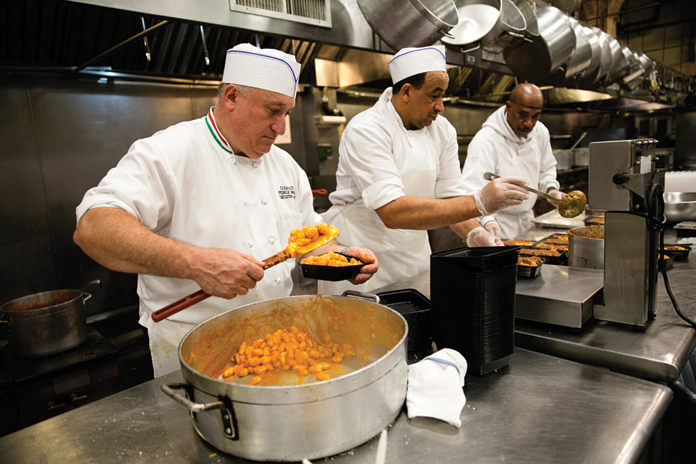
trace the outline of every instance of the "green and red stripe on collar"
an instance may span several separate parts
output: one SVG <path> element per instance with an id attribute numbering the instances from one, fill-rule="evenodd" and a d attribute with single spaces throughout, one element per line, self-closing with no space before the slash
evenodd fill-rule
<path id="1" fill-rule="evenodd" d="M 219 146 L 225 151 L 230 154 L 234 154 L 229 144 L 219 130 L 215 121 L 213 114 L 212 108 L 211 108 L 205 118 L 206 124 L 212 136 Z"/>

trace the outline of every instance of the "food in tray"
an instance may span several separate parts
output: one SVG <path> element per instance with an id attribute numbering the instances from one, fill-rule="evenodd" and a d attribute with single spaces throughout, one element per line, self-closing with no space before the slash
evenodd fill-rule
<path id="1" fill-rule="evenodd" d="M 568 245 L 558 244 L 549 243 L 545 241 L 534 246 L 534 248 L 543 249 L 557 250 L 564 251 L 568 251 Z"/>
<path id="2" fill-rule="evenodd" d="M 360 265 L 364 263 L 354 258 L 350 258 L 350 260 L 345 256 L 341 254 L 333 252 L 329 252 L 318 256 L 313 256 L 302 259 L 301 264 L 318 265 L 324 266 L 343 267 L 345 266 Z"/>
<path id="3" fill-rule="evenodd" d="M 510 240 L 505 240 L 503 241 L 504 245 L 509 246 L 532 246 L 535 242 L 530 240 L 516 239 L 508 239 Z"/>
<path id="4" fill-rule="evenodd" d="M 685 247 L 674 245 L 676 246 L 665 246 L 663 249 L 663 251 L 689 251 L 689 249 Z"/>
<path id="5" fill-rule="evenodd" d="M 592 217 L 585 219 L 585 221 L 584 221 L 586 225 L 604 225 L 605 221 L 604 217 Z"/>
<path id="6" fill-rule="evenodd" d="M 532 249 L 524 248 L 519 250 L 519 254 L 527 255 L 540 256 L 553 257 L 557 257 L 561 256 L 562 252 L 557 249 Z"/>
<path id="7" fill-rule="evenodd" d="M 569 241 L 567 233 L 562 235 L 556 234 L 550 236 L 543 240 L 545 243 L 560 244 L 564 244 L 568 245 Z"/>
<path id="8" fill-rule="evenodd" d="M 352 345 L 344 343 L 335 343 L 326 331 L 323 335 L 323 343 L 318 343 L 308 334 L 293 326 L 286 330 L 278 330 L 272 333 L 265 333 L 265 341 L 260 338 L 250 343 L 242 342 L 237 352 L 230 361 L 230 365 L 223 372 L 221 378 L 226 381 L 232 381 L 238 378 L 254 375 L 247 384 L 255 385 L 270 377 L 274 371 L 294 371 L 298 378 L 298 383 L 302 382 L 303 377 L 311 374 L 319 381 L 331 380 L 331 376 L 327 371 L 331 370 L 335 374 L 335 367 L 345 359 L 356 355 L 356 350 Z"/>
<path id="9" fill-rule="evenodd" d="M 604 240 L 604 226 L 598 225 L 589 225 L 579 229 L 573 229 L 569 230 L 569 234 L 579 237 L 593 239 Z"/>
<path id="10" fill-rule="evenodd" d="M 518 265 L 525 266 L 533 267 L 537 267 L 542 265 L 543 261 L 541 258 L 534 256 L 519 256 L 518 259 Z"/>

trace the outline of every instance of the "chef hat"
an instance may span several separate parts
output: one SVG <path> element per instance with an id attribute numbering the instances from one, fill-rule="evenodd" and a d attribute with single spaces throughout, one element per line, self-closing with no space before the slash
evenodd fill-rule
<path id="1" fill-rule="evenodd" d="M 387 63 L 391 74 L 393 83 L 397 83 L 404 79 L 414 75 L 431 71 L 446 71 L 445 47 L 441 45 L 416 48 L 406 48 L 402 49 Z"/>
<path id="2" fill-rule="evenodd" d="M 274 49 L 261 49 L 247 43 L 238 45 L 227 51 L 222 82 L 241 85 L 273 91 L 290 97 L 295 98 L 300 68 L 300 65 L 293 56 Z"/>

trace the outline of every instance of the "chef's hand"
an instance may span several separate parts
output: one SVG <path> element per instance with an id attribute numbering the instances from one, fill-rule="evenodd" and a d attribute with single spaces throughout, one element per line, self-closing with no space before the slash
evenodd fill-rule
<path id="1" fill-rule="evenodd" d="M 366 264 L 360 268 L 360 273 L 348 281 L 355 285 L 364 283 L 370 279 L 378 270 L 379 265 L 376 257 L 372 251 L 366 248 L 351 246 L 343 254 L 357 258 Z"/>
<path id="2" fill-rule="evenodd" d="M 552 196 L 558 199 L 559 200 L 561 200 L 566 194 L 556 189 L 552 189 L 547 192 L 547 193 Z M 559 203 L 548 198 L 547 197 L 547 201 L 557 208 Z"/>
<path id="3" fill-rule="evenodd" d="M 250 256 L 228 249 L 201 249 L 195 260 L 192 279 L 198 283 L 203 291 L 211 295 L 228 299 L 232 299 L 239 295 L 245 295 L 264 277 L 264 263 Z"/>
<path id="4" fill-rule="evenodd" d="M 472 247 L 484 247 L 503 246 L 502 242 L 498 238 L 497 240 L 501 244 L 497 244 L 495 235 L 491 233 L 482 227 L 478 227 L 469 232 L 467 236 L 466 241 L 467 246 Z"/>
<path id="5" fill-rule="evenodd" d="M 496 246 L 504 246 L 501 236 L 502 232 L 501 228 L 497 222 L 493 221 L 487 223 L 484 227 L 487 231 L 495 236 Z"/>
<path id="6" fill-rule="evenodd" d="M 525 200 L 529 198 L 528 192 L 519 186 L 527 185 L 527 180 L 515 177 L 500 177 L 491 181 L 480 191 L 475 193 L 474 197 L 478 209 L 482 216 L 488 216 L 500 211 L 511 206 L 519 205 Z"/>

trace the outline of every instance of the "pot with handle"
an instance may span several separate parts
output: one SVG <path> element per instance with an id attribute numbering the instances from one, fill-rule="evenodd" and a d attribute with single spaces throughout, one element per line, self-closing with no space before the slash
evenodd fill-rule
<path id="1" fill-rule="evenodd" d="M 44 292 L 25 296 L 6 303 L 0 307 L 0 311 L 5 320 L 0 320 L 2 324 L 6 326 L 8 333 L 8 341 L 12 355 L 19 358 L 36 358 L 56 354 L 73 348 L 84 342 L 87 336 L 87 327 L 84 302 L 91 298 L 91 294 L 78 290 L 58 290 Z M 100 280 L 96 280 L 87 285 L 97 284 L 101 286 Z"/>
<path id="2" fill-rule="evenodd" d="M 449 31 L 459 23 L 459 16 L 452 0 L 358 0 L 358 5 L 368 23 L 380 38 L 395 51 L 408 47 L 419 47 L 431 45 L 447 35 Z"/>
<path id="3" fill-rule="evenodd" d="M 519 8 L 510 0 L 457 0 L 455 4 L 460 18 L 458 25 L 449 32 L 452 37 L 446 37 L 441 40 L 444 44 L 466 53 L 482 48 L 491 53 L 501 53 L 505 50 L 512 50 L 522 45 L 525 40 L 524 32 L 527 26 L 525 18 Z"/>
<path id="4" fill-rule="evenodd" d="M 394 310 L 379 304 L 379 298 L 373 295 L 360 295 L 372 301 L 341 296 L 312 295 L 281 298 L 246 305 L 207 320 L 190 331 L 181 342 L 178 351 L 184 383 L 163 385 L 163 392 L 189 409 L 195 430 L 207 442 L 218 449 L 239 457 L 261 461 L 297 461 L 334 455 L 351 449 L 378 435 L 400 412 L 405 398 L 407 381 L 406 344 L 408 329 L 405 319 Z M 306 332 L 315 340 L 322 340 L 324 332 L 329 332 L 332 342 L 352 344 L 358 354 L 338 364 L 344 373 L 327 381 L 315 381 L 311 374 L 298 379 L 292 371 L 283 371 L 267 384 L 249 385 L 250 376 L 228 381 L 221 375 L 242 343 L 261 338 L 267 333 L 293 326 Z"/>
<path id="5" fill-rule="evenodd" d="M 531 39 L 531 43 L 526 43 L 512 51 L 506 51 L 504 55 L 507 64 L 517 77 L 532 82 L 541 82 L 556 72 L 566 73 L 563 67 L 572 56 L 575 50 L 575 34 L 566 15 L 555 7 L 545 6 L 537 9 L 537 19 L 539 30 L 539 36 Z"/>

